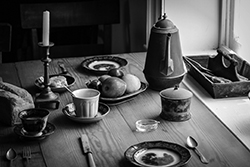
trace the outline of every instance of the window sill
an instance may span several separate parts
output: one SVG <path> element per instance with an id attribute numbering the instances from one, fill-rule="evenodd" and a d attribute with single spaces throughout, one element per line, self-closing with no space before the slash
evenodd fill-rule
<path id="1" fill-rule="evenodd" d="M 208 93 L 193 77 L 188 74 L 184 77 L 183 83 L 188 89 L 192 91 L 195 96 L 219 119 L 240 141 L 250 150 L 250 116 L 250 102 L 248 98 L 248 97 L 227 98 L 217 99 L 212 98 Z"/>

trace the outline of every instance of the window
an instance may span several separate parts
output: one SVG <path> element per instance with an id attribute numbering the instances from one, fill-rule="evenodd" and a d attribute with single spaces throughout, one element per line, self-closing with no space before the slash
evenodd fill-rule
<path id="1" fill-rule="evenodd" d="M 250 1 L 244 0 L 226 0 L 225 6 L 227 6 L 223 9 L 225 9 L 224 13 L 231 13 L 227 15 L 226 15 L 225 19 L 229 20 L 228 27 L 228 37 L 226 45 L 227 46 L 233 50 L 241 57 L 247 61 L 250 62 L 249 46 L 250 44 L 250 32 L 249 34 L 250 28 L 250 22 L 249 18 L 250 14 L 250 10 L 248 9 L 250 5 Z"/>
<path id="2" fill-rule="evenodd" d="M 248 8 L 250 5 L 250 1 L 244 0 L 220 0 L 222 1 L 214 0 L 147 0 L 147 10 L 148 14 L 147 19 L 147 40 L 148 42 L 151 27 L 163 13 L 167 14 L 169 19 L 178 27 L 182 45 L 183 54 L 196 54 L 215 52 L 220 45 L 226 46 L 236 52 L 241 57 L 249 62 L 250 62 L 250 54 L 247 52 L 250 44 L 250 19 L 248 18 L 250 15 L 250 11 Z"/>
<path id="3" fill-rule="evenodd" d="M 220 20 L 220 1 L 216 0 L 162 0 L 160 6 L 161 9 L 156 18 L 158 18 L 160 14 L 165 12 L 170 20 L 176 25 L 179 30 L 180 37 L 182 48 L 183 55 L 187 55 L 199 53 L 206 53 L 211 51 L 214 52 L 218 48 L 219 44 Z M 159 7 L 155 7 L 157 13 Z M 155 20 L 150 22 L 151 24 L 156 22 Z M 152 25 L 148 25 L 148 27 L 152 27 Z M 147 0 L 150 1 L 152 4 L 151 0 Z M 156 0 L 152 0 L 153 2 Z"/>

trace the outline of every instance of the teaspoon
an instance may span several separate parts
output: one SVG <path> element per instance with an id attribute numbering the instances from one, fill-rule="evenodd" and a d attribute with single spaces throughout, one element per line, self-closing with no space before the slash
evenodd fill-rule
<path id="1" fill-rule="evenodd" d="M 206 158 L 199 152 L 197 148 L 198 144 L 197 142 L 193 137 L 189 136 L 188 135 L 187 142 L 187 146 L 195 151 L 195 152 L 199 157 L 202 163 L 207 164 L 208 164 L 208 162 Z"/>
<path id="2" fill-rule="evenodd" d="M 75 97 L 74 93 L 65 85 L 64 84 L 64 88 L 74 97 Z"/>
<path id="3" fill-rule="evenodd" d="M 6 153 L 6 157 L 10 162 L 10 166 L 12 166 L 12 162 L 17 156 L 17 155 L 16 151 L 12 148 L 10 148 Z"/>

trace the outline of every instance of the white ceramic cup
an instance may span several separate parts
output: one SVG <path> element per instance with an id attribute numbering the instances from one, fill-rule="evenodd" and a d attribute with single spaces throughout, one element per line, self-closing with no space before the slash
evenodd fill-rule
<path id="1" fill-rule="evenodd" d="M 82 89 L 78 89 L 74 91 L 73 92 L 73 102 L 75 106 L 75 109 L 76 117 L 90 117 L 88 118 L 94 117 L 96 116 L 98 112 L 99 102 L 100 92 L 97 90 L 88 88 L 84 88 Z"/>

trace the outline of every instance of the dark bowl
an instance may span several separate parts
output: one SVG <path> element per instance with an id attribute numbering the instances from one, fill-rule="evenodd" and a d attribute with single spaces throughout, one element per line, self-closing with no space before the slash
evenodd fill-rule
<path id="1" fill-rule="evenodd" d="M 50 113 L 48 110 L 39 108 L 31 108 L 33 109 L 29 109 L 21 111 L 18 116 L 21 120 L 23 127 L 24 134 L 25 133 L 31 135 L 37 135 L 41 133 L 45 128 L 47 124 L 48 117 Z"/>
<path id="2" fill-rule="evenodd" d="M 63 74 L 58 74 L 54 75 L 50 75 L 49 78 L 56 76 L 63 76 L 65 77 L 68 84 L 67 88 L 68 86 L 68 88 L 75 84 L 75 78 L 69 75 Z M 67 91 L 65 87 L 51 87 L 51 89 L 54 93 L 55 92 L 59 93 Z M 39 78 L 43 77 L 42 76 L 38 78 L 37 78 L 35 82 L 35 84 L 38 88 L 43 89 L 44 87 L 44 86 L 43 82 L 39 81 Z"/>

